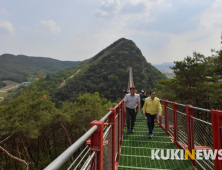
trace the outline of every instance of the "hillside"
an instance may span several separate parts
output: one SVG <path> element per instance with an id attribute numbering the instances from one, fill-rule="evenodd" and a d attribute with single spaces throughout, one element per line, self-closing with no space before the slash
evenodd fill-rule
<path id="1" fill-rule="evenodd" d="M 77 97 L 79 93 L 89 92 L 92 93 L 97 92 L 109 100 L 114 101 L 118 98 L 123 98 L 122 88 L 126 89 L 128 84 L 128 74 L 127 67 L 132 65 L 133 71 L 134 81 L 135 85 L 138 90 L 142 90 L 160 89 L 161 87 L 157 84 L 157 80 L 164 79 L 167 77 L 163 74 L 149 63 L 148 63 L 138 47 L 137 47 L 133 41 L 121 38 L 103 50 L 86 62 L 80 64 L 76 66 L 60 71 L 56 73 L 47 75 L 46 78 L 48 82 L 46 86 L 50 89 L 53 102 L 66 101 L 64 100 L 74 101 Z M 69 80 L 69 77 L 79 69 L 80 69 L 79 73 Z M 66 84 L 62 87 L 58 89 L 59 85 L 66 79 Z"/>
<path id="2" fill-rule="evenodd" d="M 34 75 L 38 75 L 39 70 L 40 71 L 44 74 L 50 73 L 51 72 L 55 72 L 78 64 L 82 61 L 75 61 L 77 62 L 69 61 L 60 61 L 55 59 L 39 57 L 30 57 L 23 55 L 17 55 L 17 56 L 10 54 L 4 54 L 0 56 L 0 81 L 3 80 L 11 80 L 17 82 L 21 82 L 28 81 L 28 78 Z"/>
<path id="3" fill-rule="evenodd" d="M 5 85 L 7 84 L 1 81 L 0 82 L 0 88 L 7 86 Z"/>

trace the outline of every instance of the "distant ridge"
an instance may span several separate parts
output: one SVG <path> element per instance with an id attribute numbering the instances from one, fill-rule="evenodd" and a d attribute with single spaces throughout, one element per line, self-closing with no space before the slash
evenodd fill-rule
<path id="1" fill-rule="evenodd" d="M 28 81 L 28 78 L 34 75 L 38 75 L 39 70 L 40 71 L 44 74 L 50 73 L 51 72 L 55 72 L 81 63 L 81 61 L 60 61 L 55 59 L 42 57 L 31 57 L 23 55 L 16 55 L 8 54 L 4 54 L 0 56 L 0 81 L 3 80 L 11 80 L 17 82 L 21 82 Z"/>
<path id="2" fill-rule="evenodd" d="M 154 64 L 153 66 L 157 68 L 158 69 L 162 69 L 160 70 L 165 69 L 170 69 L 171 66 L 172 68 L 175 64 L 172 62 L 165 62 L 161 64 Z"/>

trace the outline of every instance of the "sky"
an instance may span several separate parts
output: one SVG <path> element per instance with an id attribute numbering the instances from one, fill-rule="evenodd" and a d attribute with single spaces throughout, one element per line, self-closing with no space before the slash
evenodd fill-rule
<path id="1" fill-rule="evenodd" d="M 222 15 L 222 0 L 102 0 L 104 1 L 96 0 L 0 0 L 0 55 L 7 53 L 17 55 L 21 54 L 31 56 L 48 57 L 64 61 L 81 61 L 92 57 L 115 41 L 123 37 L 134 41 L 141 50 L 145 58 L 152 64 L 159 64 L 166 62 L 181 61 L 187 56 L 192 56 L 192 52 L 198 52 L 207 56 L 211 55 L 211 49 L 221 49 Z"/>

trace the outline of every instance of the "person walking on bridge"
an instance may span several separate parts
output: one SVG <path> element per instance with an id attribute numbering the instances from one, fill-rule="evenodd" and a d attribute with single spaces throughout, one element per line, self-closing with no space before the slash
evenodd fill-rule
<path id="1" fill-rule="evenodd" d="M 140 101 L 141 99 L 140 103 L 141 105 L 141 109 L 143 109 L 144 104 L 145 100 L 147 97 L 147 92 L 142 90 L 141 92 L 143 93 L 140 95 Z M 147 119 L 146 115 L 145 118 L 146 119 Z M 143 111 L 140 112 L 143 113 Z"/>
<path id="2" fill-rule="evenodd" d="M 157 111 L 159 111 L 159 115 L 162 115 L 162 109 L 159 98 L 155 97 L 155 91 L 150 91 L 150 97 L 146 98 L 144 104 L 142 111 L 143 109 L 143 115 L 147 117 L 147 123 L 149 131 L 149 137 L 152 137 L 153 135 L 154 124 L 154 120 L 156 116 Z"/>
<path id="3" fill-rule="evenodd" d="M 140 110 L 140 96 L 135 94 L 135 88 L 133 87 L 130 88 L 130 93 L 125 96 L 124 101 L 125 101 L 124 104 L 124 109 L 126 113 L 127 125 L 127 130 L 128 132 L 132 132 L 133 134 L 134 130 L 134 126 L 136 115 L 135 109 L 134 109 L 137 104 L 138 108 L 137 111 Z M 131 124 L 130 122 L 131 119 Z"/>
<path id="4" fill-rule="evenodd" d="M 135 110 L 135 115 L 136 113 L 134 125 L 136 124 L 136 117 L 139 110 L 138 107 L 137 103 L 134 108 Z M 134 89 L 136 90 L 134 91 L 135 95 L 138 95 L 140 99 L 140 95 L 138 91 L 139 90 Z M 140 108 L 141 108 L 141 107 L 140 106 Z"/>
<path id="5" fill-rule="evenodd" d="M 141 106 L 141 110 L 143 108 L 145 100 L 148 96 L 147 97 L 147 92 L 145 91 L 144 90 L 141 96 L 140 95 L 141 102 L 140 100 Z"/>

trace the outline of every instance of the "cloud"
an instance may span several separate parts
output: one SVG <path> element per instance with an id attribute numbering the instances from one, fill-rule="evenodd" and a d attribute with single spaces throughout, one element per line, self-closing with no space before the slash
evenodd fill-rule
<path id="1" fill-rule="evenodd" d="M 125 4 L 123 4 L 120 12 L 123 14 L 132 14 L 143 13 L 146 8 L 146 4 L 145 3 L 141 1 L 137 3 L 134 3 L 130 1 L 126 2 Z"/>
<path id="2" fill-rule="evenodd" d="M 14 29 L 13 25 L 9 22 L 0 20 L 0 30 L 6 31 L 5 30 L 9 33 L 12 34 L 14 34 L 15 29 Z"/>
<path id="3" fill-rule="evenodd" d="M 166 0 L 164 1 L 159 1 L 158 3 L 149 1 L 146 3 L 146 7 L 143 13 L 137 16 L 133 14 L 134 20 L 130 21 L 127 25 L 128 28 L 133 29 L 141 30 L 145 30 L 150 32 L 157 31 L 165 33 L 182 34 L 180 33 L 188 32 L 194 30 L 198 28 L 201 21 L 201 16 L 205 11 L 211 7 L 212 3 L 210 3 L 210 0 L 206 0 L 203 4 L 201 0 L 196 0 L 195 2 L 185 1 L 170 0 Z"/>
<path id="4" fill-rule="evenodd" d="M 217 27 L 222 27 L 222 19 L 221 21 L 222 16 L 222 12 L 218 13 L 220 12 L 216 13 L 206 13 L 201 16 L 201 24 L 204 28 L 209 29 L 211 29 Z"/>
<path id="5" fill-rule="evenodd" d="M 132 15 L 144 13 L 146 8 L 150 8 L 148 7 L 152 4 L 155 4 L 151 1 L 153 0 L 145 0 L 147 1 L 141 0 L 122 0 L 120 3 L 120 0 L 109 0 L 105 1 L 101 1 L 101 4 L 99 8 L 95 10 L 95 16 L 98 17 L 102 18 L 103 17 L 120 17 L 124 15 L 128 15 L 132 14 Z M 158 2 L 162 0 L 159 0 L 154 3 L 160 3 Z"/>
<path id="6" fill-rule="evenodd" d="M 131 15 L 140 14 L 145 15 L 149 14 L 150 10 L 155 6 L 161 5 L 165 0 L 154 0 L 156 1 L 150 0 L 107 0 L 105 1 L 101 1 L 101 3 L 100 7 L 95 10 L 95 16 L 100 17 L 108 17 L 106 16 L 113 17 L 119 17 L 127 15 Z M 171 5 L 170 3 L 167 5 Z"/>
<path id="7" fill-rule="evenodd" d="M 150 32 L 157 31 L 167 33 L 174 33 L 178 34 L 198 28 L 198 25 L 200 21 L 200 14 L 209 7 L 209 0 L 203 4 L 200 1 L 202 0 L 196 0 L 199 2 L 193 2 L 191 3 L 187 1 L 168 0 L 155 0 L 157 1 L 149 0 L 108 0 L 102 2 L 99 8 L 95 10 L 95 16 L 106 19 L 109 18 L 113 18 L 113 21 L 121 23 L 125 29 L 142 30 Z"/>
<path id="8" fill-rule="evenodd" d="M 9 16 L 10 15 L 8 11 L 3 8 L 0 8 L 0 14 L 2 14 L 6 16 Z"/>
<path id="9" fill-rule="evenodd" d="M 108 13 L 105 11 L 98 9 L 96 9 L 95 12 L 95 16 L 99 17 L 103 17 L 110 16 L 109 13 Z"/>
<path id="10" fill-rule="evenodd" d="M 45 21 L 47 20 L 43 20 L 39 22 L 42 23 L 40 24 L 46 27 L 48 27 L 48 29 L 52 32 L 50 33 L 57 34 L 61 32 L 61 27 L 57 25 L 57 23 L 55 21 L 51 20 Z"/>
<path id="11" fill-rule="evenodd" d="M 95 14 L 96 17 L 113 17 L 117 15 L 115 14 L 118 14 L 119 9 L 121 4 L 120 4 L 119 0 L 107 0 L 109 1 L 104 2 L 106 1 L 101 1 L 101 5 L 100 5 L 99 9 L 96 9 L 94 14 Z"/>

